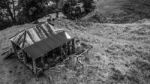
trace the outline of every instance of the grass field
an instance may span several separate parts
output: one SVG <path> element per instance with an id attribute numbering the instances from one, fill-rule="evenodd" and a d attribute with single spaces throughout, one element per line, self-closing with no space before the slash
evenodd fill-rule
<path id="1" fill-rule="evenodd" d="M 79 58 L 80 62 L 76 61 L 76 57 L 72 56 L 69 60 L 65 61 L 64 63 L 46 71 L 45 72 L 45 76 L 39 78 L 39 81 L 36 81 L 35 78 L 30 71 L 14 58 L 8 59 L 4 59 L 7 54 L 1 54 L 8 50 L 11 46 L 9 38 L 18 32 L 26 28 L 33 27 L 35 24 L 27 24 L 15 26 L 8 28 L 4 30 L 0 31 L 0 84 L 150 84 L 150 20 L 144 18 L 149 18 L 149 11 L 148 0 L 144 0 L 142 3 L 142 0 L 97 0 L 97 9 L 83 18 L 83 21 L 72 21 L 65 19 L 56 19 L 53 23 L 56 27 L 60 29 L 65 29 L 64 30 L 88 44 L 92 45 L 94 47 L 89 52 L 89 53 Z"/>
<path id="2" fill-rule="evenodd" d="M 0 83 L 3 84 L 59 84 L 113 84 L 149 84 L 150 80 L 149 79 L 150 75 L 149 71 L 150 67 L 150 27 L 149 20 L 145 20 L 130 24 L 106 24 L 78 22 L 77 23 L 64 19 L 59 19 L 61 20 L 57 20 L 53 23 L 55 24 L 57 28 L 60 28 L 64 29 L 75 36 L 79 37 L 80 39 L 88 44 L 92 44 L 93 48 L 94 49 L 90 50 L 89 54 L 84 56 L 80 58 L 80 63 L 75 61 L 76 58 L 72 57 L 71 59 L 60 65 L 55 68 L 49 70 L 45 72 L 46 76 L 47 77 L 41 77 L 37 82 L 31 72 L 29 71 L 21 64 L 15 59 L 3 60 L 1 59 L 0 79 Z M 27 25 L 23 25 L 9 28 L 0 32 L 1 36 L 2 35 L 0 40 L 1 44 L 2 51 L 4 51 L 10 44 L 8 38 L 14 34 L 18 31 L 23 29 L 27 27 L 31 27 L 34 25 L 30 24 L 25 24 Z M 5 56 L 1 56 L 2 59 Z"/>
<path id="3" fill-rule="evenodd" d="M 135 21 L 143 19 L 147 18 L 150 18 L 150 14 L 149 16 L 150 10 L 149 11 L 150 5 L 150 1 L 148 0 L 143 0 L 145 1 L 141 0 L 97 0 L 96 3 L 96 10 L 93 12 L 89 14 L 85 17 L 82 19 L 89 21 L 104 23 L 128 23 L 137 22 Z"/>

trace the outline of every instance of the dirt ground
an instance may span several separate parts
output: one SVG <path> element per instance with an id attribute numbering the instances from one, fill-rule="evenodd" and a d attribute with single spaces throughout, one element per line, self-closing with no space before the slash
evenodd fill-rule
<path id="1" fill-rule="evenodd" d="M 46 76 L 39 78 L 39 81 L 36 81 L 34 77 L 31 72 L 27 69 L 19 62 L 14 58 L 5 60 L 4 58 L 6 56 L 2 53 L 9 49 L 9 45 L 10 47 L 11 45 L 9 41 L 9 38 L 17 32 L 26 28 L 34 26 L 33 24 L 27 24 L 13 27 L 0 31 L 0 53 L 2 54 L 0 57 L 0 84 L 149 84 L 150 82 L 150 27 L 149 20 L 144 20 L 129 24 L 105 24 L 95 23 L 79 22 L 81 21 L 75 22 L 64 19 L 59 19 L 54 22 L 54 23 L 57 28 L 61 28 L 64 29 L 71 34 L 79 38 L 88 44 L 90 44 L 94 47 L 89 52 L 89 53 L 79 58 L 80 63 L 75 61 L 76 58 L 72 56 L 69 60 L 65 61 L 64 63 L 46 71 L 45 72 Z"/>

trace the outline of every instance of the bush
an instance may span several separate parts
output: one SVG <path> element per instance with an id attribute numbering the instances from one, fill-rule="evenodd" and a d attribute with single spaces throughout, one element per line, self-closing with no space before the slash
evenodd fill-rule
<path id="1" fill-rule="evenodd" d="M 67 18 L 71 19 L 75 20 L 73 19 L 78 19 L 84 16 L 89 13 L 95 9 L 94 1 L 92 0 L 76 0 L 78 1 L 74 0 L 69 0 L 71 1 L 67 1 L 64 5 L 62 9 L 62 12 L 65 13 L 63 14 L 67 16 Z"/>
<path id="2" fill-rule="evenodd" d="M 2 30 L 12 25 L 12 23 L 8 21 L 0 20 L 0 30 Z"/>

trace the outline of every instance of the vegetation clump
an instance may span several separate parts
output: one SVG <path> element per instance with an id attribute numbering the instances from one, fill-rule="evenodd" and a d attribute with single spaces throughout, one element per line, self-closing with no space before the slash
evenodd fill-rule
<path id="1" fill-rule="evenodd" d="M 86 15 L 91 12 L 95 9 L 94 1 L 92 0 L 71 0 L 67 2 L 66 2 L 63 7 L 62 12 L 70 19 L 74 19 L 72 20 L 77 19 L 78 19 Z"/>

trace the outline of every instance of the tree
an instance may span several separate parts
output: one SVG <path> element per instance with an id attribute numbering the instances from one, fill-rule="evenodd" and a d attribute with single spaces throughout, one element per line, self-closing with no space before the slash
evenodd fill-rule
<path id="1" fill-rule="evenodd" d="M 55 7 L 56 16 L 58 19 L 59 15 L 59 12 L 63 10 L 62 9 L 64 5 L 67 0 L 48 0 L 54 2 L 56 4 Z"/>
<path id="2" fill-rule="evenodd" d="M 23 14 L 24 18 L 25 16 L 29 23 L 30 22 L 36 20 L 44 14 L 44 7 L 45 9 L 44 4 L 49 0 L 20 0 L 19 3 L 23 10 L 22 11 L 22 16 Z"/>
<path id="3" fill-rule="evenodd" d="M 67 1 L 63 7 L 62 11 L 64 14 L 65 15 L 70 19 L 78 19 L 84 16 L 95 9 L 94 1 L 92 0 L 71 0 Z"/>
<path id="4" fill-rule="evenodd" d="M 5 14 L 5 15 L 9 15 L 7 17 L 9 18 L 10 15 L 11 20 L 15 25 L 16 21 L 15 15 L 16 17 L 15 10 L 15 1 L 13 0 L 0 0 L 0 9 L 2 10 L 0 10 L 2 13 L 4 9 L 5 10 L 8 12 L 1 14 L 1 16 Z"/>
<path id="5" fill-rule="evenodd" d="M 84 3 L 83 7 L 84 7 L 86 13 L 88 13 L 92 11 L 94 9 L 95 9 L 94 1 L 92 0 L 82 0 L 83 4 Z"/>

